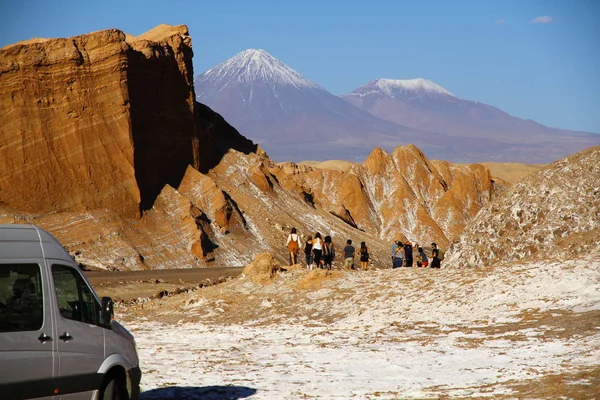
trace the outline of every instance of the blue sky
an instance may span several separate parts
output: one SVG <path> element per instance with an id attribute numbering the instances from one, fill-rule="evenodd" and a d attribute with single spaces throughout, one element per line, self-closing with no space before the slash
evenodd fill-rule
<path id="1" fill-rule="evenodd" d="M 117 28 L 134 35 L 140 34 L 162 23 L 188 25 L 193 40 L 195 76 L 246 48 L 261 48 L 336 95 L 347 93 L 373 79 L 381 78 L 404 79 L 419 77 L 430 79 L 463 98 L 490 104 L 518 117 L 530 119 L 554 127 L 600 133 L 600 1 L 592 0 L 541 1 L 441 0 L 404 1 L 400 0 L 303 0 L 254 0 L 140 1 L 2 0 L 0 7 L 0 46 L 35 37 L 66 37 L 109 28 Z"/>

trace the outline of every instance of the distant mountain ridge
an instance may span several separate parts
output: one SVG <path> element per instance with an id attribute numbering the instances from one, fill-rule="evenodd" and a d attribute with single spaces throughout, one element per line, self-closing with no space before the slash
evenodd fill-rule
<path id="1" fill-rule="evenodd" d="M 482 103 L 462 99 L 436 83 L 423 78 L 403 80 L 389 79 L 376 79 L 346 95 L 337 97 L 263 50 L 248 49 L 199 75 L 194 81 L 197 100 L 208 105 L 248 137 L 261 145 L 274 160 L 285 161 L 342 159 L 362 162 L 375 146 L 391 152 L 398 145 L 415 144 L 431 158 L 444 159 L 456 162 L 476 162 L 491 161 L 506 162 L 547 163 L 589 147 L 600 144 L 600 135 L 550 128 L 535 122 L 514 117 L 494 107 Z"/>
<path id="2" fill-rule="evenodd" d="M 332 94 L 279 61 L 263 50 L 250 49 L 240 52 L 233 57 L 201 74 L 194 81 L 197 100 L 210 106 L 246 136 L 259 143 L 272 158 L 281 161 L 300 161 L 306 159 L 323 159 L 340 158 L 361 161 L 374 149 L 373 135 L 378 144 L 393 148 L 399 143 L 414 143 L 425 144 L 419 139 L 432 134 L 387 121 L 359 108 Z"/>
<path id="3" fill-rule="evenodd" d="M 533 121 L 514 117 L 494 107 L 479 102 L 461 99 L 435 83 L 421 78 L 409 80 L 378 79 L 367 84 L 342 97 L 351 103 L 381 118 L 417 129 L 423 129 L 452 135 L 496 138 L 500 135 L 515 137 L 522 141 L 528 135 L 530 140 L 534 137 L 538 139 L 547 139 L 547 136 L 563 137 L 568 132 L 584 137 L 587 133 L 561 130 L 547 127 Z"/>

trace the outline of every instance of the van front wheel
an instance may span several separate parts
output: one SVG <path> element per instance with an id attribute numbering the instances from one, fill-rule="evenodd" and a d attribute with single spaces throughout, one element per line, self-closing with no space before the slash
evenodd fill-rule
<path id="1" fill-rule="evenodd" d="M 125 389 L 121 379 L 117 376 L 113 375 L 108 377 L 102 387 L 101 392 L 99 399 L 102 400 L 128 400 L 127 392 Z"/>

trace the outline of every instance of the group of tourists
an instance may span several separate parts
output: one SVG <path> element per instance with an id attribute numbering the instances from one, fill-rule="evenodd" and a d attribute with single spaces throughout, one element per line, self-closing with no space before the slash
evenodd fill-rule
<path id="1" fill-rule="evenodd" d="M 432 268 L 441 268 L 441 262 L 444 258 L 444 252 L 438 248 L 437 243 L 431 243 L 432 250 L 431 253 L 431 265 L 429 265 L 429 259 L 422 247 L 419 246 L 418 243 L 413 244 L 409 241 L 403 244 L 401 241 L 395 241 L 391 248 L 392 268 L 408 267 L 412 267 L 415 262 L 417 267 L 425 268 L 430 266 Z"/>
<path id="2" fill-rule="evenodd" d="M 301 248 L 304 253 L 306 266 L 309 270 L 319 268 L 331 270 L 335 254 L 335 247 L 329 235 L 323 238 L 319 232 L 315 233 L 314 238 L 309 235 L 303 247 L 300 238 L 297 232 L 296 228 L 292 228 L 287 238 L 286 245 L 289 253 L 290 265 L 298 264 L 298 254 Z M 417 243 L 395 241 L 391 248 L 392 268 L 412 267 L 415 262 L 417 267 L 423 267 L 440 268 L 441 262 L 444 258 L 444 252 L 438 248 L 437 243 L 432 243 L 431 260 L 431 266 L 429 262 L 429 258 Z M 355 269 L 354 261 L 357 254 L 360 261 L 360 270 L 368 270 L 369 250 L 364 241 L 359 244 L 358 255 L 356 249 L 353 245 L 352 240 L 348 239 L 343 250 L 344 260 L 343 269 Z"/>
<path id="3" fill-rule="evenodd" d="M 297 264 L 298 251 L 302 249 L 305 255 L 305 261 L 308 269 L 319 268 L 331 270 L 333 261 L 335 257 L 335 248 L 330 235 L 324 237 L 317 231 L 313 237 L 309 235 L 303 247 L 300 238 L 297 233 L 296 228 L 292 228 L 286 243 L 288 250 L 291 265 Z M 350 238 L 343 250 L 344 254 L 344 269 L 354 269 L 354 258 L 356 254 L 356 250 L 352 244 Z M 367 270 L 369 255 L 365 242 L 361 242 L 361 246 L 359 250 L 361 269 Z"/>

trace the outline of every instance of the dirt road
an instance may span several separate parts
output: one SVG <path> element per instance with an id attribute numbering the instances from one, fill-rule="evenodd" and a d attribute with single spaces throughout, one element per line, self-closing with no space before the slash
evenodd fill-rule
<path id="1" fill-rule="evenodd" d="M 235 278 L 242 272 L 243 268 L 203 268 L 198 269 L 155 270 L 146 271 L 84 271 L 84 273 L 96 291 L 99 296 L 108 296 L 116 300 L 130 300 L 142 297 L 150 297 L 160 292 L 171 292 L 177 289 L 186 289 L 196 287 L 200 284 L 211 284 L 223 279 Z"/>

